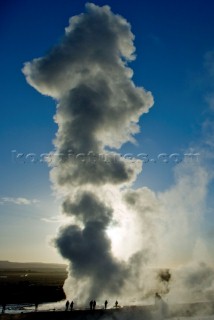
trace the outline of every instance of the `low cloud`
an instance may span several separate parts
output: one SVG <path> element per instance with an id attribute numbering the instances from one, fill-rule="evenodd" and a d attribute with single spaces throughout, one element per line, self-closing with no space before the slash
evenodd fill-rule
<path id="1" fill-rule="evenodd" d="M 39 203 L 39 200 L 35 199 L 29 199 L 22 197 L 1 197 L 0 199 L 0 203 L 1 205 L 8 204 L 25 205 L 31 205 Z"/>
<path id="2" fill-rule="evenodd" d="M 49 218 L 45 217 L 41 219 L 41 220 L 47 223 L 64 223 L 65 221 L 65 219 L 61 216 L 54 216 Z"/>

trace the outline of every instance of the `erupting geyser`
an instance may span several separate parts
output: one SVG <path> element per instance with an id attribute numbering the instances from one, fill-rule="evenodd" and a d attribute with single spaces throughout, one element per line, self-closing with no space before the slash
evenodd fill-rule
<path id="1" fill-rule="evenodd" d="M 57 247 L 63 256 L 70 261 L 68 288 L 72 295 L 84 300 L 90 297 L 99 297 L 111 294 L 119 294 L 129 273 L 129 269 L 125 262 L 113 255 L 111 248 L 111 240 L 107 232 L 108 227 L 114 222 L 116 211 L 114 206 L 119 199 L 111 198 L 109 190 L 117 189 L 119 198 L 121 187 L 128 187 L 135 179 L 141 168 L 140 160 L 136 166 L 130 166 L 129 160 L 122 159 L 108 148 L 120 148 L 122 144 L 128 141 L 133 141 L 133 135 L 139 131 L 138 122 L 140 116 L 149 110 L 153 103 L 152 95 L 141 88 L 136 88 L 132 80 L 132 70 L 127 67 L 127 62 L 134 59 L 133 35 L 128 22 L 120 16 L 113 14 L 108 6 L 100 7 L 90 3 L 86 5 L 86 13 L 71 18 L 69 25 L 65 30 L 65 35 L 61 42 L 46 56 L 25 64 L 23 71 L 26 76 L 28 82 L 40 92 L 58 100 L 57 111 L 55 119 L 59 129 L 54 143 L 58 155 L 55 166 L 51 169 L 51 178 L 54 187 L 64 197 L 62 212 L 71 218 L 71 224 L 62 227 L 55 241 Z"/>
<path id="2" fill-rule="evenodd" d="M 50 96 L 58 102 L 55 118 L 58 128 L 55 140 L 55 156 L 50 175 L 54 190 L 62 197 L 62 213 L 67 216 L 70 222 L 62 225 L 54 242 L 63 257 L 69 261 L 69 276 L 64 285 L 64 289 L 68 298 L 77 299 L 83 303 L 92 299 L 117 299 L 120 294 L 124 303 L 132 297 L 137 301 L 150 297 L 154 298 L 155 292 L 171 295 L 177 301 L 177 296 L 182 297 L 184 288 L 194 293 L 199 287 L 201 291 L 210 286 L 210 280 L 214 273 L 212 269 L 203 264 L 203 269 L 209 270 L 209 278 L 196 284 L 192 279 L 200 279 L 202 265 L 194 256 L 195 252 L 203 260 L 203 242 L 199 232 L 200 219 L 204 211 L 207 184 L 209 180 L 206 170 L 201 166 L 194 167 L 183 164 L 176 168 L 175 185 L 163 192 L 157 194 L 145 187 L 134 190 L 132 186 L 142 169 L 142 161 L 121 157 L 118 151 L 125 142 L 134 142 L 134 135 L 139 132 L 139 119 L 141 115 L 148 112 L 153 103 L 153 99 L 151 93 L 135 86 L 132 80 L 133 72 L 126 64 L 135 59 L 134 37 L 129 24 L 123 17 L 113 14 L 109 6 L 100 7 L 90 3 L 86 5 L 86 12 L 71 18 L 62 41 L 57 45 L 44 57 L 35 59 L 25 64 L 23 71 L 29 84 L 43 94 Z M 176 278 L 168 269 L 168 264 L 184 263 L 188 264 L 184 274 L 181 269 Z"/>

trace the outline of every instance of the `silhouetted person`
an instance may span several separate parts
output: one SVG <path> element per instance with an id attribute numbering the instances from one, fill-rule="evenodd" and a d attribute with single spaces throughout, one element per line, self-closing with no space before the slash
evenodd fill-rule
<path id="1" fill-rule="evenodd" d="M 93 310 L 95 310 L 96 306 L 96 301 L 94 299 L 93 304 Z"/>
<path id="2" fill-rule="evenodd" d="M 65 310 L 67 311 L 69 307 L 69 301 L 67 299 L 65 306 Z"/>
<path id="3" fill-rule="evenodd" d="M 74 303 L 75 302 L 71 301 L 70 305 L 70 309 L 72 312 L 74 304 Z"/>
<path id="4" fill-rule="evenodd" d="M 115 305 L 116 309 L 118 306 L 118 301 L 116 300 Z"/>
<path id="5" fill-rule="evenodd" d="M 90 306 L 90 310 L 92 310 L 93 306 L 93 300 L 91 300 L 89 304 Z"/>
<path id="6" fill-rule="evenodd" d="M 104 304 L 105 305 L 105 309 L 107 309 L 108 301 L 106 300 Z"/>
<path id="7" fill-rule="evenodd" d="M 38 302 L 36 302 L 35 305 L 35 312 L 37 312 L 38 308 Z"/>
<path id="8" fill-rule="evenodd" d="M 4 314 L 6 309 L 6 303 L 3 303 L 2 306 L 2 314 Z"/>

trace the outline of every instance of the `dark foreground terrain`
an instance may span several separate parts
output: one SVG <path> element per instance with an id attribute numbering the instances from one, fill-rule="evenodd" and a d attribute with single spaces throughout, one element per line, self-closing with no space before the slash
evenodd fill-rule
<path id="1" fill-rule="evenodd" d="M 62 288 L 64 281 L 67 277 L 66 266 L 62 265 L 40 264 L 28 264 L 6 263 L 0 262 L 0 304 L 27 303 L 33 303 L 54 302 L 59 301 L 65 298 L 64 292 Z"/>
<path id="2" fill-rule="evenodd" d="M 23 314 L 10 315 L 8 314 L 0 315 L 0 320 L 67 320 L 71 319 L 80 320 L 102 320 L 112 319 L 116 320 L 119 319 L 126 320 L 130 319 L 131 320 L 135 320 L 135 317 L 140 316 L 144 319 L 149 319 L 150 310 L 148 310 L 144 307 L 145 308 L 134 308 L 136 309 L 128 308 L 103 310 L 79 310 L 67 311 L 38 312 Z"/>
<path id="3" fill-rule="evenodd" d="M 71 319 L 78 320 L 140 320 L 154 320 L 154 315 L 158 316 L 158 319 L 162 319 L 174 317 L 180 317 L 184 316 L 189 317 L 195 316 L 199 316 L 210 315 L 214 315 L 214 302 L 208 302 L 204 303 L 180 304 L 175 305 L 171 305 L 163 311 L 154 307 L 156 306 L 140 306 L 126 307 L 115 309 L 101 310 L 84 310 L 62 311 L 55 311 L 37 312 L 18 314 L 4 314 L 0 315 L 0 320 L 67 320 Z M 159 316 L 162 314 L 162 317 Z"/>

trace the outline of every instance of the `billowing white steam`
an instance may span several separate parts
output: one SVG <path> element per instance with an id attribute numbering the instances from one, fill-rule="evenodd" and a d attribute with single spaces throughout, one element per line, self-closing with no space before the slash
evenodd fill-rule
<path id="1" fill-rule="evenodd" d="M 113 14 L 108 6 L 100 7 L 93 4 L 86 4 L 86 13 L 71 18 L 63 39 L 49 54 L 25 64 L 23 71 L 29 83 L 41 93 L 52 97 L 58 101 L 55 120 L 58 125 L 58 131 L 54 143 L 58 156 L 51 171 L 51 179 L 55 190 L 63 197 L 62 212 L 70 218 L 71 223 L 61 227 L 54 243 L 64 258 L 69 259 L 69 276 L 65 285 L 65 291 L 69 297 L 76 298 L 83 302 L 94 298 L 123 297 L 124 301 L 130 297 L 140 300 L 157 292 L 169 293 L 171 277 L 167 271 L 152 271 L 145 266 L 149 265 L 157 268 L 181 261 L 189 261 L 198 240 L 195 236 L 202 213 L 208 178 L 206 172 L 201 168 L 177 168 L 177 184 L 165 193 L 157 194 L 146 188 L 136 190 L 130 189 L 143 164 L 139 161 L 134 164 L 118 155 L 115 150 L 128 141 L 134 141 L 133 135 L 139 131 L 138 121 L 142 114 L 148 112 L 153 103 L 152 95 L 141 88 L 137 88 L 132 81 L 132 71 L 126 64 L 134 59 L 134 38 L 129 23 L 121 16 Z M 192 286 L 191 278 L 187 283 Z M 178 286 L 182 286 L 182 279 Z"/>
<path id="2" fill-rule="evenodd" d="M 62 255 L 70 261 L 70 276 L 76 280 L 75 291 L 82 298 L 96 297 L 109 293 L 119 293 L 127 276 L 127 266 L 112 255 L 111 248 L 111 242 L 106 233 L 107 229 L 114 219 L 114 208 L 106 194 L 106 187 L 111 188 L 129 184 L 134 181 L 140 168 L 130 166 L 128 162 L 117 157 L 115 153 L 107 151 L 105 147 L 118 148 L 125 142 L 133 140 L 133 134 L 139 131 L 138 122 L 140 116 L 149 110 L 153 102 L 152 96 L 142 88 L 136 88 L 131 79 L 132 71 L 126 67 L 126 63 L 134 59 L 133 35 L 126 20 L 119 16 L 113 14 L 108 6 L 100 7 L 90 4 L 86 4 L 86 13 L 72 18 L 61 43 L 52 50 L 46 57 L 37 59 L 25 64 L 23 71 L 29 83 L 42 93 L 51 96 L 59 101 L 55 120 L 59 127 L 55 143 L 59 157 L 56 161 L 57 165 L 51 172 L 51 178 L 56 189 L 64 194 L 63 211 L 66 215 L 73 217 L 73 223 L 62 228 L 56 240 L 56 244 Z M 102 157 L 96 160 L 92 158 L 103 154 L 108 157 L 107 162 Z"/>

